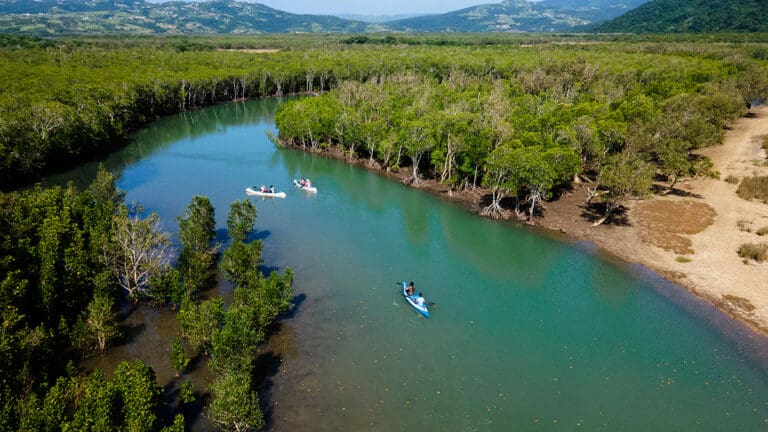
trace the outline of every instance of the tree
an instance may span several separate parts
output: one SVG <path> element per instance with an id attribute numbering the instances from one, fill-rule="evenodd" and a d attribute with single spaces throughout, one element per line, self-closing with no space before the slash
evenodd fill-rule
<path id="1" fill-rule="evenodd" d="M 116 320 L 116 315 L 113 309 L 112 301 L 107 297 L 103 295 L 96 295 L 88 306 L 86 323 L 87 335 L 87 339 L 95 342 L 94 349 L 99 352 L 106 352 L 107 344 L 110 340 L 119 335 Z"/>
<path id="2" fill-rule="evenodd" d="M 258 279 L 261 275 L 259 271 L 259 267 L 262 263 L 262 241 L 256 240 L 250 243 L 235 242 L 223 252 L 221 266 L 226 278 L 230 280 L 236 287 L 245 285 L 250 277 L 254 277 Z"/>
<path id="3" fill-rule="evenodd" d="M 172 367 L 176 373 L 177 379 L 183 371 L 184 371 L 190 360 L 185 357 L 184 348 L 181 339 L 177 337 L 173 341 L 170 353 L 170 358 Z"/>
<path id="4" fill-rule="evenodd" d="M 651 191 L 653 171 L 652 166 L 635 155 L 624 153 L 609 158 L 598 177 L 598 183 L 608 191 L 603 197 L 605 208 L 603 216 L 591 225 L 595 226 L 604 223 L 623 202 L 631 197 L 642 198 L 649 195 Z"/>
<path id="5" fill-rule="evenodd" d="M 189 342 L 193 349 L 198 352 L 209 353 L 211 349 L 211 343 L 217 332 L 224 326 L 225 312 L 223 299 L 219 296 L 203 302 L 198 305 L 187 299 L 182 305 L 182 307 L 177 315 L 182 334 Z"/>
<path id="6" fill-rule="evenodd" d="M 194 295 L 209 285 L 213 275 L 212 271 L 218 247 L 216 242 L 214 210 L 208 198 L 201 196 L 195 196 L 183 214 L 176 219 L 179 224 L 179 231 L 178 235 L 182 245 L 177 267 L 180 271 L 188 293 Z"/>
<path id="7" fill-rule="evenodd" d="M 161 224 L 159 216 L 154 211 L 146 219 L 141 219 L 142 208 L 134 205 L 130 209 L 124 208 L 113 218 L 113 232 L 114 248 L 108 248 L 104 254 L 106 265 L 111 268 L 119 284 L 133 301 L 137 301 L 147 290 L 150 278 L 164 272 L 169 268 L 171 255 L 169 235 L 161 230 Z"/>
<path id="8" fill-rule="evenodd" d="M 263 413 L 260 408 L 258 395 L 251 388 L 251 379 L 249 374 L 239 371 L 228 371 L 218 377 L 210 386 L 213 399 L 208 409 L 208 416 L 211 421 L 228 431 L 249 431 L 261 429 L 264 425 Z"/>
<path id="9" fill-rule="evenodd" d="M 227 221 L 227 225 L 229 236 L 232 242 L 245 242 L 248 236 L 253 230 L 257 215 L 256 207 L 248 199 L 241 201 L 233 201 L 230 207 L 230 212 Z"/>
<path id="10" fill-rule="evenodd" d="M 481 215 L 496 218 L 502 217 L 504 210 L 500 203 L 503 198 L 507 196 L 514 196 L 516 197 L 521 187 L 520 177 L 516 175 L 521 166 L 522 156 L 522 149 L 516 147 L 512 144 L 503 144 L 494 149 L 488 156 L 485 164 L 487 172 L 483 179 L 483 186 L 491 188 L 492 198 L 491 203 L 481 211 Z"/>

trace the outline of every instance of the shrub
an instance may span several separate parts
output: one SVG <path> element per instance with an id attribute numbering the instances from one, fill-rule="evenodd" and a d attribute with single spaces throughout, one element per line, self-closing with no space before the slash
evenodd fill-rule
<path id="1" fill-rule="evenodd" d="M 768 259 L 768 243 L 760 243 L 758 244 L 749 243 L 741 245 L 738 251 L 738 255 L 743 258 L 747 259 L 751 259 L 758 262 L 761 262 Z"/>
<path id="2" fill-rule="evenodd" d="M 739 177 L 737 177 L 733 175 L 729 175 L 723 180 L 727 182 L 727 183 L 734 184 L 734 185 L 739 183 L 740 180 Z"/>
<path id="3" fill-rule="evenodd" d="M 764 227 L 759 228 L 756 232 L 757 235 L 761 236 L 768 235 L 768 226 L 764 226 Z"/>
<path id="4" fill-rule="evenodd" d="M 677 262 L 684 263 L 690 263 L 692 260 L 689 258 L 685 256 L 677 256 L 676 259 Z"/>
<path id="5" fill-rule="evenodd" d="M 768 203 L 768 176 L 761 176 L 757 177 L 749 177 L 742 180 L 736 192 L 742 198 L 747 200 L 756 199 L 765 203 Z"/>
<path id="6" fill-rule="evenodd" d="M 751 221 L 743 220 L 743 219 L 737 221 L 737 227 L 740 231 L 747 232 L 751 232 L 751 226 L 752 222 Z"/>

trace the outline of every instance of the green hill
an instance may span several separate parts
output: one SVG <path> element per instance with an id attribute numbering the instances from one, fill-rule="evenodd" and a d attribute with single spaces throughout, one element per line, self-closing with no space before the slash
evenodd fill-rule
<path id="1" fill-rule="evenodd" d="M 616 17 L 646 2 L 648 0 L 546 0 L 537 2 L 522 0 L 508 0 L 497 3 L 485 4 L 443 14 L 418 17 L 383 23 L 394 30 L 421 32 L 545 32 L 566 31 Z"/>
<path id="2" fill-rule="evenodd" d="M 768 1 L 764 0 L 653 0 L 617 18 L 594 27 L 592 31 L 604 33 L 698 33 L 721 32 L 768 32 Z"/>
<path id="3" fill-rule="evenodd" d="M 201 34 L 224 33 L 236 34 L 318 32 L 365 32 L 381 30 L 382 26 L 328 16 L 290 14 L 259 4 L 229 0 L 198 2 L 177 1 L 155 4 L 140 0 L 115 1 L 111 0 L 0 0 L 0 32 L 42 35 L 75 34 L 134 33 Z"/>

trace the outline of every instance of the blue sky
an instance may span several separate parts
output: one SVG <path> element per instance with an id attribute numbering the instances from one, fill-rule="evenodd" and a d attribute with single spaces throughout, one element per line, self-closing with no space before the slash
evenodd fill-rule
<path id="1" fill-rule="evenodd" d="M 501 0 L 250 0 L 273 8 L 293 13 L 304 14 L 324 14 L 328 15 L 337 14 L 389 15 L 398 14 L 425 13 L 442 13 L 477 5 L 479 4 L 496 3 Z"/>

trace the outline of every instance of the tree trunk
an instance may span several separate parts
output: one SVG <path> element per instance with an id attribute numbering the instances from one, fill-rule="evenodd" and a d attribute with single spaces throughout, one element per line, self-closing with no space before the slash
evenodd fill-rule
<path id="1" fill-rule="evenodd" d="M 504 193 L 497 188 L 494 188 L 492 192 L 492 202 L 486 207 L 481 211 L 480 215 L 490 217 L 494 219 L 499 219 L 502 217 L 504 209 L 501 207 L 500 202 L 504 197 Z"/>

